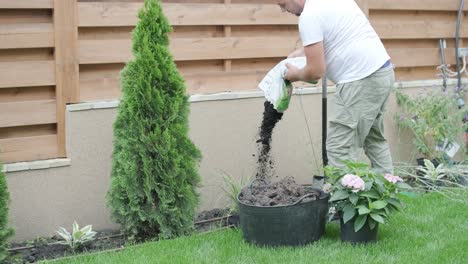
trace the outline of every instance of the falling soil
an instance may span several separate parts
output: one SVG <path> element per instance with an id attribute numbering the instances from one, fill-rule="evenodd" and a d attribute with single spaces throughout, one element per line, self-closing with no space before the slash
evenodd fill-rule
<path id="1" fill-rule="evenodd" d="M 263 119 L 259 131 L 259 138 L 257 141 L 258 153 L 256 179 L 248 186 L 243 188 L 239 197 L 240 201 L 248 205 L 261 206 L 271 206 L 290 205 L 295 203 L 307 194 L 312 193 L 311 197 L 305 198 L 304 202 L 317 199 L 319 194 L 314 192 L 307 188 L 296 183 L 293 177 L 288 177 L 276 182 L 271 182 L 274 175 L 274 164 L 270 154 L 271 148 L 273 131 L 276 125 L 282 118 L 283 114 L 276 111 L 271 103 L 267 101 L 264 104 Z"/>
<path id="2" fill-rule="evenodd" d="M 293 177 L 288 177 L 276 182 L 271 182 L 259 180 L 255 181 L 249 186 L 242 189 L 239 199 L 245 204 L 257 206 L 273 206 L 290 205 L 298 202 L 301 198 L 307 194 L 311 194 L 311 196 L 302 200 L 302 202 L 308 202 L 306 201 L 316 200 L 319 195 L 319 193 L 296 183 Z"/>
<path id="3" fill-rule="evenodd" d="M 258 154 L 256 179 L 268 180 L 273 177 L 273 173 L 274 165 L 270 155 L 272 139 L 273 130 L 276 125 L 282 118 L 283 114 L 276 111 L 271 103 L 265 100 L 264 106 L 263 119 L 259 131 L 259 139 L 257 140 L 258 150 Z"/>

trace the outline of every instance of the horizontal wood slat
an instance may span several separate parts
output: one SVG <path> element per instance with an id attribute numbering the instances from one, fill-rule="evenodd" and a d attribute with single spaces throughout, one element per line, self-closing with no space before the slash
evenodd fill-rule
<path id="1" fill-rule="evenodd" d="M 278 5 L 274 4 L 234 4 L 230 5 L 220 4 L 188 3 L 164 3 L 163 6 L 164 13 L 171 25 L 175 26 L 198 25 L 292 25 L 297 24 L 297 18 L 291 14 L 281 11 Z M 132 26 L 136 25 L 138 12 L 142 7 L 143 3 L 110 2 L 88 3 L 78 3 L 79 11 L 79 26 L 84 27 L 121 26 Z"/>
<path id="2" fill-rule="evenodd" d="M 441 11 L 457 11 L 459 7 L 460 0 L 369 0 L 367 4 L 369 9 L 384 10 L 402 10 Z M 464 11 L 468 10 L 468 5 L 464 5 Z"/>
<path id="3" fill-rule="evenodd" d="M 55 85 L 55 65 L 54 61 L 26 61 L 22 62 L 0 62 L 0 88 L 11 88 L 15 87 L 36 86 L 40 86 Z"/>
<path id="4" fill-rule="evenodd" d="M 30 48 L 36 48 L 53 47 L 54 45 L 53 24 L 49 23 L 38 23 L 34 24 L 10 24 L 0 25 L 0 49 Z"/>
<path id="5" fill-rule="evenodd" d="M 171 50 L 176 60 L 198 60 L 221 59 L 280 57 L 285 56 L 297 46 L 299 42 L 294 43 L 294 39 L 282 38 L 271 42 L 275 43 L 276 49 L 265 49 L 262 45 L 254 46 L 259 43 L 264 43 L 267 39 L 251 38 L 214 38 L 210 39 L 173 39 L 171 42 Z M 131 42 L 126 40 L 87 40 L 80 43 L 80 63 L 85 64 L 116 63 L 122 63 L 126 62 L 132 58 L 131 49 Z M 395 64 L 399 67 L 423 66 L 440 65 L 440 52 L 438 48 L 403 48 L 388 50 Z M 455 61 L 449 56 L 447 56 L 448 63 L 452 63 Z M 455 51 L 452 49 L 447 49 L 446 53 L 451 54 Z M 109 45 L 112 45 L 113 49 L 108 49 Z"/>
<path id="6" fill-rule="evenodd" d="M 393 63 L 394 63 L 396 67 L 419 67 L 430 66 L 439 65 L 441 64 L 440 49 L 436 48 L 403 48 L 399 49 L 395 48 L 393 49 L 388 49 L 389 54 Z M 448 48 L 450 49 L 446 49 L 446 64 L 452 64 L 456 62 L 452 55 L 456 50 L 452 48 Z"/>
<path id="7" fill-rule="evenodd" d="M 248 71 L 236 72 L 231 72 L 201 73 L 183 74 L 188 92 L 191 94 L 197 94 L 212 93 L 230 91 L 236 91 L 255 90 L 261 79 L 266 75 L 266 71 Z M 80 86 L 81 90 L 80 97 L 80 101 L 106 100 L 120 98 L 120 91 L 118 74 L 112 77 L 108 77 L 84 79 L 80 81 Z"/>
<path id="8" fill-rule="evenodd" d="M 44 124 L 48 124 L 55 123 L 57 119 L 56 114 L 56 100 L 42 100 L 40 101 L 16 102 L 4 103 L 0 103 L 0 127 L 9 127 L 31 125 Z"/>
<path id="9" fill-rule="evenodd" d="M 0 9 L 53 9 L 53 0 L 0 0 Z"/>
<path id="10" fill-rule="evenodd" d="M 4 163 L 9 163 L 23 161 L 28 161 L 41 160 L 59 157 L 58 153 L 57 140 L 57 135 L 43 135 L 45 136 L 22 137 L 16 138 L 0 139 L 0 160 Z"/>
<path id="11" fill-rule="evenodd" d="M 412 21 L 373 21 L 371 18 L 371 22 L 380 38 L 385 39 L 428 39 L 451 38 L 455 37 L 456 20 L 448 21 L 420 21 L 416 20 Z M 463 26 L 460 30 L 460 37 L 464 38 L 468 37 L 468 29 Z"/>
<path id="12" fill-rule="evenodd" d="M 236 38 L 232 37 L 230 38 L 201 38 L 197 39 L 183 38 L 177 38 L 171 40 L 170 48 L 175 60 L 179 61 L 196 60 L 223 59 L 250 58 L 259 58 L 282 57 L 287 55 L 301 45 L 299 38 L 252 37 Z M 132 58 L 130 40 L 81 40 L 80 43 L 79 59 L 81 64 L 88 64 L 111 63 L 125 62 Z M 276 43 L 266 48 L 265 43 Z"/>

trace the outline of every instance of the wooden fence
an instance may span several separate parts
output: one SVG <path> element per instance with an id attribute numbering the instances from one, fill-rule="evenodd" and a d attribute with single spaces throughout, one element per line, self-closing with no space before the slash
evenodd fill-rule
<path id="1" fill-rule="evenodd" d="M 65 141 L 65 104 L 87 101 L 115 99 L 119 98 L 119 72 L 131 56 L 131 32 L 137 21 L 136 14 L 141 7 L 143 0 L 103 0 L 99 1 L 83 0 L 0 0 L 0 161 L 10 162 L 45 159 L 66 156 Z M 163 3 L 164 12 L 175 29 L 171 36 L 171 49 L 179 69 L 185 78 L 190 94 L 200 94 L 228 91 L 255 90 L 258 82 L 270 68 L 301 44 L 297 31 L 297 17 L 281 12 L 275 0 L 168 0 Z M 438 44 L 440 38 L 446 38 L 448 43 L 447 56 L 448 63 L 454 64 L 454 39 L 456 18 L 459 0 L 357 0 L 383 40 L 397 68 L 397 78 L 401 80 L 435 79 L 440 59 Z M 462 39 L 468 37 L 468 23 L 464 21 L 461 32 Z"/>

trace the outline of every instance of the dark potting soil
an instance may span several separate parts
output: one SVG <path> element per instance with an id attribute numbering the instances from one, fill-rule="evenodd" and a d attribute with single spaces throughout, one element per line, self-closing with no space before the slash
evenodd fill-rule
<path id="1" fill-rule="evenodd" d="M 125 237 L 120 234 L 120 231 L 116 230 L 104 230 L 97 233 L 95 240 L 86 244 L 81 248 L 73 252 L 67 245 L 55 244 L 62 239 L 57 236 L 53 236 L 48 238 L 40 238 L 35 240 L 27 241 L 20 243 L 12 243 L 10 246 L 11 249 L 18 249 L 10 252 L 10 256 L 5 263 L 32 263 L 47 259 L 52 259 L 64 257 L 82 253 L 99 251 L 122 248 L 127 241 Z"/>
<path id="2" fill-rule="evenodd" d="M 293 177 L 288 177 L 276 182 L 272 182 L 260 180 L 255 181 L 249 186 L 243 188 L 239 197 L 240 201 L 245 204 L 257 206 L 271 206 L 290 205 L 296 203 L 301 198 L 307 194 L 312 193 L 311 197 L 306 198 L 301 202 L 305 202 L 317 199 L 319 195 L 318 193 L 296 183 Z"/>
<path id="3" fill-rule="evenodd" d="M 274 165 L 270 155 L 271 147 L 272 140 L 273 130 L 276 125 L 282 118 L 283 114 L 276 111 L 271 103 L 265 100 L 264 106 L 263 119 L 259 131 L 259 139 L 255 142 L 257 142 L 258 150 L 257 168 L 256 179 L 268 179 L 272 178 Z"/>

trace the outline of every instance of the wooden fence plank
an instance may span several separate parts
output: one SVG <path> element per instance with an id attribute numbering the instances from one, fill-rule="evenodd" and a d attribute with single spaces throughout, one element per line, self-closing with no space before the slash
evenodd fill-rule
<path id="1" fill-rule="evenodd" d="M 52 9 L 53 7 L 53 0 L 0 0 L 0 9 Z"/>
<path id="2" fill-rule="evenodd" d="M 55 12 L 54 13 L 55 39 L 55 55 L 57 110 L 57 134 L 60 156 L 66 156 L 65 133 L 65 108 L 67 103 L 79 102 L 79 73 L 78 50 L 78 35 L 77 0 L 55 0 L 54 5 Z"/>
<path id="3" fill-rule="evenodd" d="M 169 20 L 170 24 L 174 26 L 191 25 L 293 25 L 297 24 L 297 18 L 290 14 L 282 12 L 278 6 L 274 4 L 234 4 L 230 5 L 220 4 L 188 3 L 164 3 L 163 6 L 164 13 Z M 137 12 L 142 7 L 142 3 L 112 2 L 87 3 L 78 3 L 79 13 L 79 27 L 127 26 L 132 26 L 136 25 L 137 19 Z"/>
<path id="4" fill-rule="evenodd" d="M 55 65 L 54 61 L 26 61 L 24 62 L 0 62 L 0 88 L 26 87 L 27 86 L 40 86 L 55 85 Z"/>
<path id="5" fill-rule="evenodd" d="M 293 38 L 283 38 L 275 40 L 274 38 L 207 38 L 205 39 L 173 39 L 171 42 L 171 50 L 175 59 L 180 61 L 195 60 L 224 59 L 282 57 L 286 56 L 290 51 L 294 49 L 299 42 Z M 87 40 L 85 41 L 80 41 L 80 63 L 85 64 L 114 63 L 121 63 L 126 62 L 132 58 L 131 50 L 131 42 L 126 40 Z M 439 48 L 416 49 L 408 48 L 401 49 L 389 49 L 389 53 L 396 57 L 394 62 L 404 67 L 437 65 L 440 63 Z M 275 44 L 273 49 L 265 49 L 258 43 L 265 43 L 269 41 Z M 447 53 L 451 55 L 452 49 L 448 49 Z M 107 48 L 112 45 L 112 49 Z"/>
<path id="6" fill-rule="evenodd" d="M 440 53 L 440 49 L 436 48 L 395 48 L 391 49 L 387 49 L 393 63 L 398 67 L 415 67 L 434 66 L 435 70 L 436 66 L 441 64 Z M 455 59 L 451 56 L 446 56 L 446 64 L 451 64 L 455 63 Z M 446 54 L 454 54 L 455 49 L 451 48 L 446 49 Z"/>
<path id="7" fill-rule="evenodd" d="M 45 124 L 43 125 L 36 125 L 28 126 L 12 127 L 0 128 L 0 139 L 14 138 L 23 137 L 29 137 L 36 136 L 49 135 L 56 134 L 56 124 Z"/>
<path id="8" fill-rule="evenodd" d="M 379 10 L 408 10 L 431 11 L 457 11 L 459 7 L 460 0 L 369 0 L 368 6 L 372 11 L 372 9 Z M 466 4 L 463 9 L 467 12 L 468 8 Z"/>
<path id="9" fill-rule="evenodd" d="M 203 73 L 183 74 L 188 91 L 191 94 L 215 93 L 218 92 L 235 91 L 256 90 L 259 82 L 265 75 L 267 71 L 235 71 L 229 72 Z M 120 98 L 119 76 L 116 73 L 116 76 L 91 79 L 85 79 L 80 82 L 81 90 L 82 88 L 81 101 L 106 100 Z"/>
<path id="10" fill-rule="evenodd" d="M 39 101 L 19 102 L 0 103 L 0 127 L 9 127 L 30 125 L 45 124 L 55 123 L 57 119 L 56 114 L 56 100 L 43 100 Z"/>
<path id="11" fill-rule="evenodd" d="M 232 38 L 177 38 L 171 40 L 170 48 L 175 60 L 179 61 L 196 60 L 223 59 L 250 58 L 258 58 L 281 57 L 286 56 L 301 44 L 299 37 L 291 38 L 263 37 L 246 37 Z M 81 40 L 79 54 L 80 64 L 118 63 L 127 61 L 132 58 L 130 40 Z M 264 43 L 275 43 L 266 49 Z"/>
<path id="12" fill-rule="evenodd" d="M 37 23 L 35 24 L 10 24 L 0 25 L 0 49 L 30 48 L 54 47 L 53 25 L 50 23 Z"/>
<path id="13" fill-rule="evenodd" d="M 455 29 L 456 21 L 420 21 L 416 20 L 410 21 L 400 21 L 396 20 L 390 21 L 376 20 L 371 18 L 371 23 L 381 39 L 428 39 L 451 38 L 455 38 Z M 462 29 L 460 32 L 461 37 L 468 37 L 468 29 Z"/>
<path id="14" fill-rule="evenodd" d="M 356 0 L 356 2 L 359 6 L 363 12 L 368 18 L 369 16 L 369 0 L 361 0 Z M 370 0 L 371 1 L 376 1 L 374 0 Z"/>
<path id="15" fill-rule="evenodd" d="M 23 161 L 29 161 L 49 159 L 58 157 L 57 136 L 55 135 L 45 135 L 43 136 L 23 137 L 3 139 L 0 139 L 0 160 L 4 163 L 9 163 Z"/>

